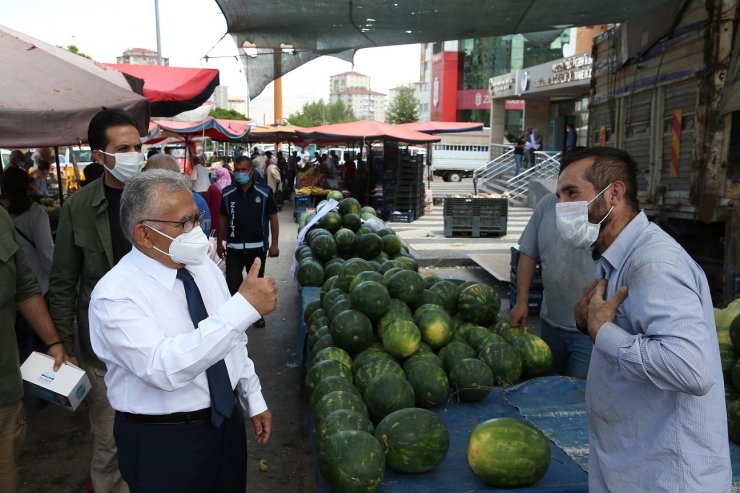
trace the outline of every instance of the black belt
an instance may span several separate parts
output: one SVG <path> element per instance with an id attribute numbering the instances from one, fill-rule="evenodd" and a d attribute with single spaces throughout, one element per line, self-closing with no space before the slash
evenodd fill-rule
<path id="1" fill-rule="evenodd" d="M 133 421 L 155 424 L 175 424 L 188 423 L 197 421 L 210 420 L 211 414 L 211 408 L 207 408 L 189 412 L 178 412 L 169 414 L 157 415 L 152 415 L 138 414 L 123 412 L 119 412 L 124 418 Z"/>

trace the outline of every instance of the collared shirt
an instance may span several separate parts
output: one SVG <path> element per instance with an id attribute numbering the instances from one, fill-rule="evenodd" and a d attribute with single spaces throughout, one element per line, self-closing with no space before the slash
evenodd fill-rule
<path id="1" fill-rule="evenodd" d="M 90 303 L 90 332 L 92 347 L 108 369 L 105 377 L 110 405 L 118 411 L 151 415 L 198 410 L 211 406 L 205 369 L 224 358 L 233 387 L 237 387 L 242 404 L 252 417 L 267 409 L 253 363 L 248 356 L 246 329 L 261 317 L 241 294 L 230 295 L 221 271 L 212 261 L 187 267 L 199 288 L 209 315 L 195 330 L 189 314 L 183 283 L 176 278 L 176 270 L 165 266 L 134 248 L 95 286 Z"/>
<path id="2" fill-rule="evenodd" d="M 521 252 L 540 262 L 542 271 L 543 297 L 540 317 L 550 324 L 564 330 L 577 331 L 573 311 L 580 295 L 594 277 L 594 264 L 588 250 L 574 249 L 564 241 L 557 228 L 555 213 L 557 198 L 556 194 L 547 194 L 538 204 L 519 240 Z"/>
<path id="3" fill-rule="evenodd" d="M 590 436 L 589 487 L 590 492 L 612 491 L 677 492 L 730 492 L 731 474 L 723 380 L 708 283 L 702 270 L 676 242 L 641 212 L 622 231 L 597 262 L 597 276 L 608 279 L 607 300 L 623 285 L 629 289 L 628 296 L 618 308 L 614 323 L 607 322 L 599 330 L 590 364 L 586 395 Z"/>
<path id="4" fill-rule="evenodd" d="M 233 185 L 224 189 L 221 210 L 221 215 L 227 217 L 226 230 L 227 234 L 226 239 L 228 248 L 230 244 L 248 245 L 248 249 L 260 249 L 266 251 L 269 247 L 269 216 L 277 213 L 277 206 L 274 200 L 272 192 L 268 187 L 253 183 L 245 192 L 238 186 Z"/>

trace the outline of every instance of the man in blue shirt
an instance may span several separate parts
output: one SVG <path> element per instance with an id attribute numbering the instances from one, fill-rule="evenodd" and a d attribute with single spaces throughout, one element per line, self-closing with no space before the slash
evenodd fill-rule
<path id="1" fill-rule="evenodd" d="M 220 257 L 225 259 L 227 284 L 232 294 L 237 291 L 242 282 L 244 268 L 249 269 L 257 257 L 261 259 L 260 277 L 264 276 L 266 256 L 279 257 L 279 249 L 278 245 L 279 235 L 278 209 L 270 188 L 254 182 L 253 177 L 256 172 L 249 157 L 241 156 L 234 160 L 234 184 L 224 189 L 218 235 L 217 252 Z M 253 324 L 257 327 L 265 327 L 264 318 Z"/>
<path id="2" fill-rule="evenodd" d="M 576 326 L 595 341 L 587 379 L 586 400 L 590 436 L 589 491 L 700 492 L 730 491 L 732 481 L 722 372 L 708 284 L 703 271 L 671 237 L 648 220 L 637 199 L 636 164 L 625 151 L 600 147 L 572 151 L 558 180 L 557 226 L 565 241 L 575 248 L 593 248 L 597 278 L 579 298 L 575 311 Z"/>

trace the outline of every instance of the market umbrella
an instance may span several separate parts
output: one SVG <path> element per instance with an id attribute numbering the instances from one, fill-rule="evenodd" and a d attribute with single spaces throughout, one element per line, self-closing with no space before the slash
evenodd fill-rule
<path id="1" fill-rule="evenodd" d="M 449 122 L 430 121 L 426 122 L 416 122 L 400 124 L 398 126 L 403 128 L 433 135 L 444 133 L 454 133 L 474 131 L 482 131 L 484 126 L 483 123 L 469 122 Z"/>
<path id="2" fill-rule="evenodd" d="M 333 124 L 307 128 L 295 132 L 306 140 L 310 140 L 321 143 L 334 143 L 354 141 L 373 141 L 377 140 L 402 142 L 414 144 L 419 143 L 436 142 L 440 139 L 427 134 L 404 128 L 402 126 L 374 121 L 365 120 L 353 122 Z"/>
<path id="3" fill-rule="evenodd" d="M 58 47 L 53 46 L 0 25 L 0 58 L 5 69 L 0 80 L 0 147 L 11 148 L 48 147 L 86 143 L 88 125 L 93 116 L 103 108 L 122 108 L 133 114 L 139 124 L 139 130 L 142 135 L 146 133 L 149 116 L 149 101 L 135 92 L 129 82 L 141 82 L 113 70 L 101 68 L 92 61 Z"/>
<path id="4" fill-rule="evenodd" d="M 296 142 L 302 139 L 297 132 L 305 130 L 304 128 L 292 125 L 284 125 L 275 124 L 271 125 L 254 127 L 250 130 L 248 138 L 249 142 L 282 142 L 286 141 L 291 142 Z"/>
<path id="5" fill-rule="evenodd" d="M 207 137 L 216 141 L 234 141 L 244 137 L 249 132 L 248 121 L 226 120 L 219 120 L 211 117 L 199 122 L 184 122 L 169 120 L 156 120 L 156 126 L 144 140 L 144 143 L 150 145 L 158 143 L 168 138 L 177 137 L 184 139 L 191 139 L 199 137 Z"/>
<path id="6" fill-rule="evenodd" d="M 203 104 L 211 95 L 219 84 L 219 71 L 215 69 L 128 64 L 99 64 L 144 80 L 143 95 L 151 102 L 151 116 L 171 117 L 183 112 L 197 108 Z"/>

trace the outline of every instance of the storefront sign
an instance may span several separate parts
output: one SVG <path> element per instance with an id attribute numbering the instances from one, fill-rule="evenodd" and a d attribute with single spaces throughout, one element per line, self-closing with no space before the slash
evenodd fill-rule
<path id="1" fill-rule="evenodd" d="M 590 54 L 582 54 L 560 60 L 551 65 L 550 75 L 538 78 L 533 81 L 533 87 L 538 88 L 544 88 L 556 85 L 572 82 L 590 80 L 592 67 L 592 59 Z"/>
<path id="2" fill-rule="evenodd" d="M 523 100 L 512 100 L 508 99 L 506 100 L 505 101 L 505 110 L 519 110 L 521 111 L 525 109 L 525 101 Z"/>
<path id="3" fill-rule="evenodd" d="M 474 110 L 478 109 L 485 110 L 490 110 L 490 98 L 488 90 L 482 89 L 475 89 L 471 90 L 461 90 L 457 92 L 457 106 L 458 110 Z"/>
<path id="4" fill-rule="evenodd" d="M 491 97 L 499 97 L 509 95 L 513 95 L 513 91 L 515 82 L 514 73 L 504 75 L 495 77 L 489 79 L 489 86 Z"/>

